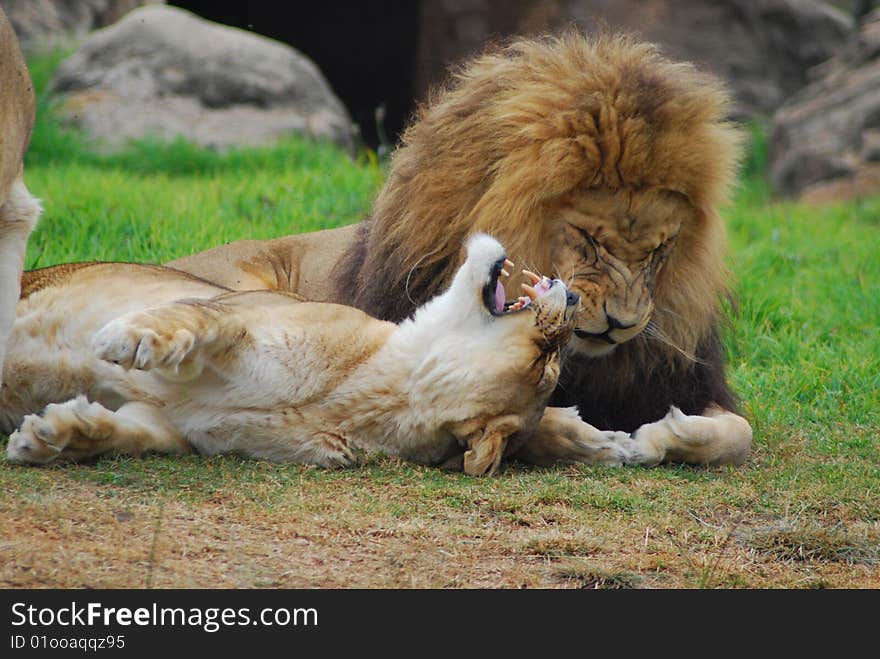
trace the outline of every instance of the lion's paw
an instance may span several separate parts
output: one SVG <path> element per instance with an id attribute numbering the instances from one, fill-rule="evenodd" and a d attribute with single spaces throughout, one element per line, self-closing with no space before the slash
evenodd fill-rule
<path id="1" fill-rule="evenodd" d="M 716 423 L 709 418 L 701 415 L 687 415 L 675 406 L 671 406 L 669 411 L 659 423 L 663 424 L 678 440 L 695 444 L 702 444 L 713 440 Z"/>
<path id="2" fill-rule="evenodd" d="M 123 317 L 107 324 L 95 335 L 92 346 L 96 354 L 103 360 L 118 364 L 128 369 L 148 370 L 159 368 L 175 371 L 192 351 L 195 345 L 195 336 L 187 330 L 181 329 L 169 335 L 161 335 L 155 331 Z"/>
<path id="3" fill-rule="evenodd" d="M 672 406 L 666 416 L 660 420 L 640 427 L 632 437 L 647 447 L 654 448 L 662 459 L 693 464 L 721 465 L 730 464 L 738 465 L 744 462 L 751 446 L 752 430 L 747 420 L 735 413 L 710 409 L 711 416 L 689 415 Z"/>

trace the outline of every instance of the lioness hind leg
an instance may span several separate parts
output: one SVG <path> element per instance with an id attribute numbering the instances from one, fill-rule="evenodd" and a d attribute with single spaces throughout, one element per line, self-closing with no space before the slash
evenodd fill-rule
<path id="1" fill-rule="evenodd" d="M 135 456 L 151 451 L 166 453 L 186 453 L 191 451 L 191 447 L 165 417 L 159 409 L 146 403 L 134 402 L 125 404 L 115 413 L 96 403 L 89 403 L 83 395 L 64 403 L 47 405 L 43 415 L 27 415 L 19 429 L 10 436 L 6 455 L 10 461 L 28 464 L 45 464 L 55 461 L 78 461 L 113 451 Z"/>
<path id="2" fill-rule="evenodd" d="M 41 210 L 38 200 L 31 195 L 20 177 L 12 185 L 7 197 L 0 207 L 0 384 L 2 384 L 3 366 L 7 340 L 14 321 L 20 292 L 20 283 L 28 238 L 37 223 Z"/>

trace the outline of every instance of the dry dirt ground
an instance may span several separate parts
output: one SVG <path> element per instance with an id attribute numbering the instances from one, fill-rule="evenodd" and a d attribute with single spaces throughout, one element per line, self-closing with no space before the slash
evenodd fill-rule
<path id="1" fill-rule="evenodd" d="M 556 499 L 534 479 L 562 482 L 585 479 L 575 467 L 546 473 L 515 467 L 491 482 L 383 461 L 369 469 L 327 474 L 308 468 L 259 464 L 242 480 L 243 461 L 211 458 L 210 473 L 199 474 L 197 462 L 186 465 L 195 475 L 175 479 L 173 462 L 157 458 L 140 462 L 102 461 L 97 471 L 88 466 L 27 470 L 6 468 L 6 494 L 0 495 L 0 587 L 9 588 L 376 588 L 558 588 L 835 587 L 880 588 L 877 548 L 880 529 L 879 523 L 799 522 L 796 514 L 769 517 L 723 505 L 711 510 L 675 506 L 663 512 L 577 505 L 564 495 Z M 149 472 L 157 467 L 166 471 L 153 480 Z"/>

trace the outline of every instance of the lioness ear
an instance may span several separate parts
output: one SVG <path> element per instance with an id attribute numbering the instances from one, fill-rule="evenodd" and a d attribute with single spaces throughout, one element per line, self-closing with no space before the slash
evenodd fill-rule
<path id="1" fill-rule="evenodd" d="M 507 443 L 508 435 L 495 431 L 486 431 L 471 443 L 471 448 L 464 453 L 464 470 L 466 474 L 474 476 L 485 475 L 494 475 L 500 465 Z"/>

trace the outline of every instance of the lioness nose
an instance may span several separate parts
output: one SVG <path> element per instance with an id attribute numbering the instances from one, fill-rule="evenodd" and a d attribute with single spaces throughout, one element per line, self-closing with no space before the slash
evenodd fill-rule
<path id="1" fill-rule="evenodd" d="M 576 292 L 568 291 L 566 298 L 566 302 L 567 306 L 573 306 L 578 304 L 580 300 L 580 296 Z"/>

